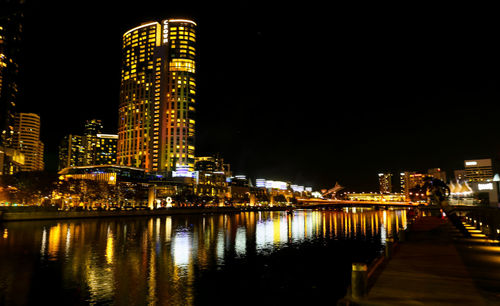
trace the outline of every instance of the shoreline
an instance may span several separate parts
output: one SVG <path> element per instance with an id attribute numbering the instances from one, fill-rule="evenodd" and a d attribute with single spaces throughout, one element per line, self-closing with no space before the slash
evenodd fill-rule
<path id="1" fill-rule="evenodd" d="M 288 207 L 247 207 L 243 208 L 231 207 L 212 207 L 210 208 L 173 208 L 153 210 L 139 210 L 117 211 L 38 211 L 26 212 L 0 211 L 0 222 L 23 221 L 48 220 L 55 219 L 73 219 L 96 218 L 136 217 L 162 216 L 175 215 L 202 214 L 213 214 L 234 213 L 260 211 L 282 211 L 296 208 Z"/>

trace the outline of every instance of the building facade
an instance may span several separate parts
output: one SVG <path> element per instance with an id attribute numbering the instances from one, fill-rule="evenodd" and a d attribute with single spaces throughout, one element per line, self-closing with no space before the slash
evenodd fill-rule
<path id="1" fill-rule="evenodd" d="M 16 113 L 14 120 L 14 143 L 20 152 L 24 154 L 24 165 L 20 166 L 22 171 L 40 171 L 44 170 L 44 145 L 40 140 L 40 119 L 39 115 L 32 113 Z"/>
<path id="2" fill-rule="evenodd" d="M 390 193 L 393 191 L 392 180 L 393 174 L 391 173 L 378 173 L 379 181 L 380 192 L 385 194 L 386 193 Z"/>
<path id="3" fill-rule="evenodd" d="M 14 143 L 14 123 L 16 106 L 22 93 L 20 82 L 23 34 L 24 6 L 24 0 L 12 0 L 10 1 L 0 1 L 0 175 L 7 174 L 13 174 L 21 170 L 24 163 L 24 155 L 17 148 Z"/>
<path id="4" fill-rule="evenodd" d="M 143 24 L 123 33 L 120 101 L 119 108 L 117 162 L 121 165 L 137 167 L 153 172 L 172 171 L 179 167 L 194 170 L 195 103 L 196 87 L 195 71 L 196 55 L 196 23 L 190 20 L 180 19 L 168 19 L 161 22 L 151 22 Z"/>
<path id="5" fill-rule="evenodd" d="M 116 165 L 116 158 L 118 135 L 114 134 L 102 134 L 103 126 L 101 120 L 93 119 L 86 121 L 83 135 L 75 135 L 71 134 L 64 137 L 61 142 L 59 148 L 59 160 L 58 171 L 68 167 L 104 165 Z"/>
<path id="6" fill-rule="evenodd" d="M 482 182 L 491 181 L 493 178 L 493 174 L 492 159 L 478 159 L 474 160 L 464 160 L 465 170 L 465 179 L 469 182 Z"/>

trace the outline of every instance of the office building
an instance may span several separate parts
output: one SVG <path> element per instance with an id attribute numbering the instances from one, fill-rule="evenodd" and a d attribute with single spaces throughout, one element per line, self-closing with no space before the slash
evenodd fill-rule
<path id="1" fill-rule="evenodd" d="M 24 156 L 17 148 L 14 143 L 14 121 L 16 106 L 19 102 L 22 91 L 20 83 L 22 70 L 21 62 L 22 54 L 24 7 L 24 0 L 11 0 L 9 1 L 0 1 L 0 175 L 11 174 L 21 171 L 21 167 L 24 163 Z"/>
<path id="2" fill-rule="evenodd" d="M 61 170 L 68 167 L 104 165 L 116 165 L 116 156 L 118 135 L 114 134 L 102 134 L 103 126 L 101 120 L 94 119 L 86 121 L 83 135 L 75 135 L 71 134 L 64 137 L 59 147 L 59 162 L 58 169 Z"/>
<path id="3" fill-rule="evenodd" d="M 383 193 L 391 193 L 392 191 L 392 180 L 393 174 L 391 173 L 380 173 L 378 174 L 379 180 L 380 192 Z"/>
<path id="4" fill-rule="evenodd" d="M 21 167 L 21 171 L 39 171 L 44 170 L 44 146 L 40 139 L 40 119 L 39 115 L 32 113 L 17 113 L 14 118 L 14 137 L 13 141 L 15 146 L 20 152 L 24 154 L 24 163 Z"/>
<path id="5" fill-rule="evenodd" d="M 492 160 L 490 159 L 477 159 L 473 160 L 464 160 L 465 168 L 465 179 L 469 182 L 483 182 L 492 181 L 493 177 L 493 173 Z"/>
<path id="6" fill-rule="evenodd" d="M 427 174 L 420 173 L 413 171 L 406 171 L 400 173 L 400 177 L 401 191 L 405 196 L 406 199 L 409 199 L 411 194 L 418 190 L 419 192 L 425 183 L 425 179 L 431 175 Z"/>
<path id="7" fill-rule="evenodd" d="M 195 73 L 196 45 L 196 23 L 190 20 L 180 19 L 167 19 L 160 22 L 148 22 L 133 28 L 123 34 L 122 49 L 121 88 L 120 92 L 117 160 L 120 165 L 137 167 L 154 172 L 172 171 L 178 168 L 194 171 L 195 155 L 195 123 L 194 119 L 196 86 Z"/>
<path id="8" fill-rule="evenodd" d="M 210 156 L 204 157 L 196 157 L 195 169 L 198 173 L 198 179 L 194 190 L 196 195 L 203 195 L 224 197 L 228 190 L 228 185 L 227 178 L 231 176 L 229 164 L 224 164 L 223 158 Z"/>
<path id="9" fill-rule="evenodd" d="M 69 135 L 64 136 L 59 146 L 59 158 L 58 171 L 68 167 L 83 166 L 84 162 L 83 162 L 85 154 L 84 151 L 84 147 L 82 144 L 82 136 L 69 134 Z"/>
<path id="10" fill-rule="evenodd" d="M 0 3 L 0 134 L 0 146 L 9 147 L 13 147 L 15 106 L 18 102 L 20 92 L 20 60 L 22 53 L 23 19 L 24 19 L 23 12 L 24 1 L 9 1 Z"/>

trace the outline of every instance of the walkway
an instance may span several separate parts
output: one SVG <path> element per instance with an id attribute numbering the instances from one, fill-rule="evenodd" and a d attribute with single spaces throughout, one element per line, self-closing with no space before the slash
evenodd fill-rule
<path id="1" fill-rule="evenodd" d="M 418 219 L 413 225 L 406 242 L 400 244 L 399 249 L 381 272 L 370 291 L 368 297 L 353 304 L 366 305 L 500 305 L 500 246 L 488 246 L 484 238 L 478 237 L 476 242 L 473 238 L 465 238 L 448 220 L 429 216 Z"/>

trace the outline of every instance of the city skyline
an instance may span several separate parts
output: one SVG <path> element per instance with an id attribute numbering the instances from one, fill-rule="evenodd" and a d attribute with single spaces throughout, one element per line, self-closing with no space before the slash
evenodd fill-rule
<path id="1" fill-rule="evenodd" d="M 34 54 L 50 59 L 58 56 L 60 61 L 47 79 L 58 79 L 57 88 L 33 74 L 24 82 L 29 88 L 24 100 L 35 100 L 34 91 L 47 103 L 42 106 L 33 102 L 20 105 L 20 111 L 40 112 L 42 120 L 41 134 L 47 149 L 47 168 L 54 168 L 57 158 L 57 141 L 65 134 L 74 133 L 80 123 L 91 118 L 102 119 L 110 134 L 116 131 L 119 94 L 120 39 L 124 32 L 143 22 L 173 17 L 191 18 L 199 24 L 199 82 L 196 125 L 197 156 L 219 153 L 232 165 L 235 173 L 244 173 L 251 177 L 286 178 L 304 185 L 327 187 L 337 181 L 354 188 L 376 190 L 377 184 L 372 175 L 381 171 L 418 170 L 438 167 L 451 171 L 462 167 L 463 159 L 496 158 L 499 146 L 492 136 L 499 130 L 494 123 L 497 106 L 484 104 L 498 101 L 499 81 L 494 72 L 498 65 L 495 48 L 489 38 L 495 31 L 488 16 L 481 18 L 456 6 L 451 14 L 442 9 L 405 11 L 407 20 L 377 8 L 380 18 L 371 17 L 366 7 L 350 22 L 343 16 L 333 21 L 316 6 L 303 7 L 291 6 L 281 15 L 279 6 L 264 7 L 263 3 L 238 2 L 234 5 L 193 5 L 194 9 L 175 5 L 153 6 L 151 1 L 140 7 L 121 7 L 118 20 L 111 22 L 106 16 L 112 12 L 108 6 L 97 12 L 90 4 L 73 15 L 71 30 L 56 27 L 71 17 L 50 18 L 54 4 L 38 4 L 39 14 L 27 13 L 26 40 L 29 47 L 26 58 L 27 72 L 43 71 Z M 38 37 L 34 24 L 41 24 L 45 30 L 72 31 L 72 39 L 62 42 L 56 37 Z M 458 13 L 467 14 L 471 23 L 449 27 Z M 67 70 L 61 65 L 77 55 L 83 64 Z M 82 33 L 94 39 L 81 46 Z M 350 17 L 354 16 L 353 8 L 341 8 Z M 338 46 L 330 49 L 327 42 L 333 38 Z M 97 57 L 94 44 L 103 46 Z M 91 23 L 83 23 L 87 15 L 93 16 Z M 91 99 L 88 92 L 100 92 Z M 74 105 L 84 105 L 75 113 Z M 66 98 L 52 95 L 53 90 Z M 296 20 L 310 21 L 299 25 Z M 66 75 L 74 78 L 69 84 Z M 35 49 L 38 44 L 46 48 Z M 465 102 L 469 107 L 460 107 Z"/>

